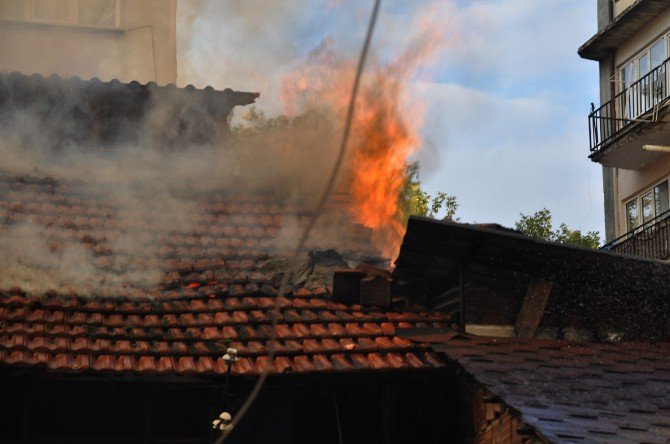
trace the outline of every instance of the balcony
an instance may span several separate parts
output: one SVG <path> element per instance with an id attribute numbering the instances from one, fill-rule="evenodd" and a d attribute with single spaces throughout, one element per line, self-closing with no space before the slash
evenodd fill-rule
<path id="1" fill-rule="evenodd" d="M 603 249 L 618 253 L 643 257 L 649 259 L 666 260 L 670 258 L 670 209 L 647 222 L 641 226 L 634 229 L 605 245 L 601 248 Z"/>
<path id="2" fill-rule="evenodd" d="M 589 116 L 589 126 L 590 158 L 606 166 L 630 169 L 639 169 L 658 158 L 660 154 L 644 150 L 644 145 L 670 145 L 670 137 L 667 131 L 662 131 L 658 128 L 654 131 L 647 131 L 663 121 L 667 114 L 670 95 L 670 58 L 669 58 L 597 109 L 592 105 L 592 111 Z"/>

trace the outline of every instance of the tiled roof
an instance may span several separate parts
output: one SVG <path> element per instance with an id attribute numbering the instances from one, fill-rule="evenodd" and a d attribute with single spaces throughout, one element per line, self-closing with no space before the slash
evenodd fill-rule
<path id="1" fill-rule="evenodd" d="M 332 302 L 326 287 L 294 285 L 291 292 L 279 300 L 281 314 L 276 328 L 277 356 L 270 364 L 267 357 L 267 342 L 271 334 L 271 317 L 278 290 L 278 275 L 264 268 L 269 259 L 286 253 L 272 241 L 279 236 L 284 214 L 300 214 L 296 209 L 262 196 L 206 196 L 197 203 L 202 209 L 185 230 L 167 233 L 165 243 L 149 246 L 146 257 L 132 257 L 122 263 L 140 269 L 159 256 L 164 278 L 151 289 L 129 282 L 115 296 L 59 290 L 47 292 L 17 288 L 0 288 L 0 366 L 40 368 L 48 371 L 143 374 L 210 375 L 226 374 L 227 369 L 222 357 L 230 346 L 238 349 L 240 359 L 231 370 L 235 375 L 254 375 L 271 364 L 273 373 L 289 373 L 429 369 L 441 366 L 443 362 L 428 347 L 397 337 L 397 328 L 445 326 L 447 315 L 427 312 L 421 307 L 405 303 L 402 307 L 385 309 Z M 109 216 L 110 209 L 99 202 L 67 192 L 67 184 L 41 179 L 3 177 L 0 181 L 0 229 L 27 220 L 42 226 L 56 247 L 59 242 L 76 242 L 93 254 L 95 265 L 101 270 L 114 271 L 119 264 L 114 236 L 130 229 L 153 231 L 152 216 L 128 228 L 120 219 Z"/>
<path id="2" fill-rule="evenodd" d="M 667 395 L 670 388 L 670 343 L 653 344 L 645 343 L 601 343 L 577 344 L 564 341 L 531 339 L 466 337 L 455 335 L 441 340 L 424 336 L 424 340 L 439 341 L 432 347 L 455 361 L 491 392 L 521 414 L 523 420 L 552 442 L 632 442 L 663 443 L 670 441 L 670 400 Z"/>

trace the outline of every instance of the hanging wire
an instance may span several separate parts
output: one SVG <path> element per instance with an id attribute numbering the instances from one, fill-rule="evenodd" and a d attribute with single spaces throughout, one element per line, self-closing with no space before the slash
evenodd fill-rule
<path id="1" fill-rule="evenodd" d="M 302 252 L 308 238 L 324 208 L 333 188 L 344 158 L 350 134 L 355 108 L 355 100 L 357 96 L 364 67 L 380 7 L 381 0 L 375 0 L 368 25 L 366 36 L 361 51 L 349 102 L 342 139 L 339 149 L 339 153 L 323 194 L 294 251 L 293 258 L 297 259 Z M 239 410 L 234 416 L 230 427 L 224 431 L 220 437 L 216 440 L 214 444 L 222 444 L 241 421 L 256 400 L 270 372 L 270 368 L 275 356 L 276 328 L 280 312 L 279 300 L 285 295 L 292 272 L 287 271 L 283 276 L 271 315 L 271 336 L 268 343 L 268 362 L 248 397 Z"/>

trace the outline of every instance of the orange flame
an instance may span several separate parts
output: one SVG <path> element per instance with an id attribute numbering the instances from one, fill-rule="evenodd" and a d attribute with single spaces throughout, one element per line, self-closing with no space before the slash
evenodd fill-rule
<path id="1" fill-rule="evenodd" d="M 442 30 L 431 16 L 431 11 L 425 10 L 414 27 L 424 30 L 408 43 L 404 51 L 389 63 L 369 61 L 356 101 L 356 107 L 348 148 L 347 166 L 343 172 L 348 175 L 348 190 L 351 197 L 350 210 L 356 222 L 373 229 L 373 244 L 388 258 L 396 258 L 404 232 L 402 209 L 399 205 L 400 193 L 404 184 L 408 159 L 421 145 L 420 129 L 425 108 L 410 96 L 408 89 L 419 68 L 423 67 L 439 46 L 444 43 Z M 332 41 L 327 39 L 313 53 L 309 62 L 288 75 L 283 81 L 282 96 L 288 114 L 294 114 L 296 110 L 312 106 L 320 107 L 329 106 L 340 118 L 344 116 L 356 70 L 355 60 L 345 58 L 331 49 Z"/>

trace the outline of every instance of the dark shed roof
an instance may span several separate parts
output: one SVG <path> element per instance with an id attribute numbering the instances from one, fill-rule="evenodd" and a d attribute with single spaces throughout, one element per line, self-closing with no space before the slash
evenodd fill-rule
<path id="1" fill-rule="evenodd" d="M 554 285 L 548 310 L 555 312 L 560 321 L 569 315 L 578 317 L 584 325 L 593 325 L 602 330 L 612 329 L 624 333 L 627 338 L 648 339 L 667 338 L 670 324 L 670 265 L 657 261 L 637 258 L 600 250 L 594 250 L 540 241 L 512 232 L 419 217 L 411 217 L 393 275 L 396 289 L 399 293 L 420 301 L 430 306 L 443 306 L 458 299 L 459 264 L 466 264 L 466 278 L 470 289 L 483 288 L 488 298 L 486 310 L 493 312 L 497 311 L 496 299 L 508 294 L 520 303 L 531 279 L 538 277 L 551 281 Z M 509 306 L 509 300 L 502 305 Z"/>
<path id="2" fill-rule="evenodd" d="M 487 338 L 436 332 L 430 334 L 427 329 L 422 333 L 398 331 L 399 336 L 422 342 L 431 342 L 434 350 L 441 353 L 519 414 L 522 420 L 551 442 L 566 442 L 631 443 L 635 442 L 666 443 L 670 437 L 670 403 L 666 395 L 670 385 L 670 344 L 626 343 L 604 344 L 577 344 L 566 341 L 512 338 Z"/>
<path id="3" fill-rule="evenodd" d="M 122 83 L 117 80 L 103 82 L 98 79 L 84 80 L 77 77 L 64 78 L 54 75 L 46 78 L 38 74 L 27 76 L 17 72 L 0 74 L 0 132 L 17 136 L 25 142 L 42 146 L 48 143 L 54 146 L 71 144 L 80 145 L 112 145 L 122 143 L 146 143 L 150 139 L 163 146 L 219 144 L 222 138 L 221 131 L 226 124 L 226 119 L 234 107 L 254 103 L 260 93 L 240 92 L 229 89 L 218 91 L 210 87 L 198 89 L 190 85 L 185 88 L 178 88 L 174 85 L 160 86 L 152 82 L 143 85 L 138 82 Z M 42 137 L 38 142 L 34 137 Z"/>

